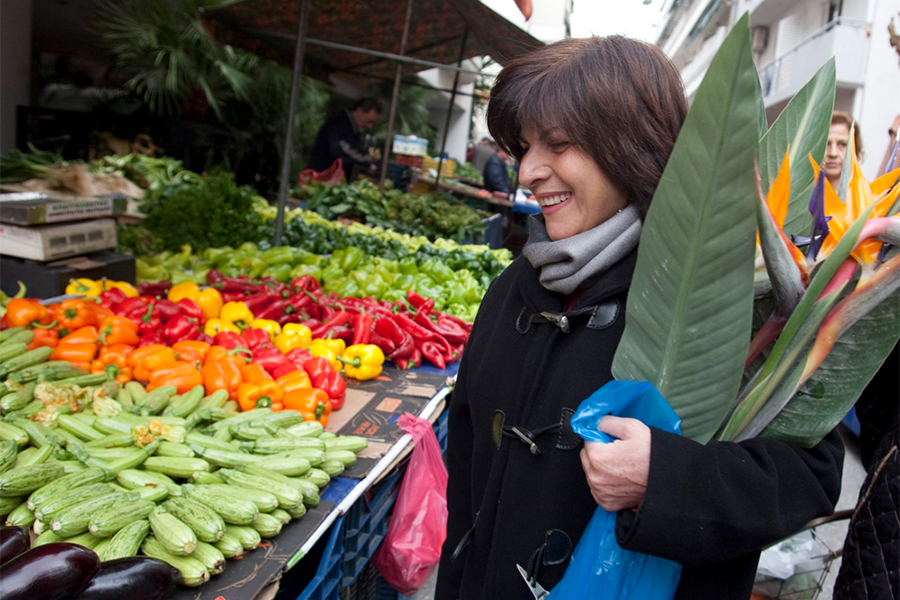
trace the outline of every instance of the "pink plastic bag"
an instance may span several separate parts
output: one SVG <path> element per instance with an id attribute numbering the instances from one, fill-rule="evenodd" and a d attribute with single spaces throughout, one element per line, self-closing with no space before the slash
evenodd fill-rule
<path id="1" fill-rule="evenodd" d="M 412 436 L 415 443 L 405 477 L 402 483 L 387 532 L 374 558 L 374 564 L 386 581 L 402 595 L 407 596 L 414 594 L 427 580 L 439 561 L 442 545 L 446 536 L 447 511 L 446 502 L 447 471 L 442 459 L 440 448 L 431 425 L 428 421 L 406 413 L 398 419 L 398 426 Z"/>

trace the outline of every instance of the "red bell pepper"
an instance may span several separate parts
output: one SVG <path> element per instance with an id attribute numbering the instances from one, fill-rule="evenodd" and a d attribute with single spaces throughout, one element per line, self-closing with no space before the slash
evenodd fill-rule
<path id="1" fill-rule="evenodd" d="M 158 311 L 160 318 L 163 323 L 166 323 L 183 312 L 178 304 L 167 299 L 161 299 L 156 301 L 155 306 Z"/>
<path id="2" fill-rule="evenodd" d="M 141 336 L 140 341 L 137 346 L 138 348 L 151 345 L 167 345 L 165 340 L 160 332 L 152 332 L 142 335 Z"/>
<path id="3" fill-rule="evenodd" d="M 279 366 L 272 371 L 271 376 L 276 380 L 283 376 L 296 371 L 300 371 L 301 367 L 290 361 Z"/>
<path id="4" fill-rule="evenodd" d="M 326 357 L 316 357 L 305 363 L 304 368 L 309 376 L 312 383 L 313 387 L 321 389 L 327 394 L 332 403 L 333 410 L 339 410 L 344 404 L 346 389 L 346 384 L 340 374 L 335 371 Z"/>
<path id="5" fill-rule="evenodd" d="M 133 319 L 138 318 L 146 312 L 150 298 L 143 296 L 127 298 L 113 308 L 113 312 L 118 315 Z"/>
<path id="6" fill-rule="evenodd" d="M 162 325 L 162 321 L 160 317 L 159 312 L 155 305 L 156 301 L 148 303 L 145 312 L 136 319 L 132 318 L 138 325 L 138 330 L 139 334 L 143 335 L 147 333 L 159 331 Z"/>
<path id="7" fill-rule="evenodd" d="M 276 348 L 269 347 L 267 348 L 259 348 L 253 351 L 252 362 L 258 364 L 271 374 L 279 367 L 285 364 L 294 364 Z"/>
<path id="8" fill-rule="evenodd" d="M 114 310 L 120 303 L 127 299 L 127 297 L 121 289 L 117 288 L 112 288 L 102 291 L 99 297 L 101 305 Z"/>
<path id="9" fill-rule="evenodd" d="M 300 368 L 304 368 L 305 363 L 313 358 L 313 357 L 309 350 L 305 348 L 294 348 L 284 355 L 284 356 Z"/>
<path id="10" fill-rule="evenodd" d="M 180 314 L 169 320 L 163 327 L 161 332 L 166 341 L 171 345 L 179 341 L 194 340 L 199 336 L 200 332 L 196 319 L 193 319 L 183 314 Z"/>
<path id="11" fill-rule="evenodd" d="M 181 313 L 190 318 L 197 319 L 197 323 L 201 323 L 205 320 L 203 312 L 199 305 L 194 301 L 189 298 L 181 298 L 176 304 L 180 307 Z"/>
<path id="12" fill-rule="evenodd" d="M 283 316 L 291 314 L 293 310 L 291 306 L 290 299 L 281 298 L 277 298 L 257 313 L 254 313 L 255 318 L 262 319 L 277 320 Z"/>
<path id="13" fill-rule="evenodd" d="M 244 342 L 244 346 L 254 351 L 260 348 L 269 348 L 273 347 L 272 341 L 268 332 L 262 329 L 258 329 L 250 327 L 242 331 L 240 335 Z"/>
<path id="14" fill-rule="evenodd" d="M 230 331 L 221 331 L 214 336 L 213 341 L 213 345 L 220 346 L 228 350 L 232 350 L 236 348 L 247 348 L 246 342 L 238 333 Z"/>

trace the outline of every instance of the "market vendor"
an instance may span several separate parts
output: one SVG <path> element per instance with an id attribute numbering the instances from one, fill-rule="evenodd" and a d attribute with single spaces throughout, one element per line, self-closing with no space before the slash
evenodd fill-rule
<path id="1" fill-rule="evenodd" d="M 644 217 L 687 112 L 680 75 L 658 47 L 615 35 L 607 38 L 567 39 L 512 61 L 498 76 L 488 108 L 488 126 L 496 141 L 520 162 L 519 178 L 541 204 L 542 214 L 531 217 L 529 239 L 521 255 L 494 281 L 480 306 L 448 409 L 448 528 L 438 573 L 436 599 L 495 600 L 533 598 L 521 570 L 548 591 L 561 580 L 574 549 L 598 505 L 617 513 L 616 538 L 623 548 L 672 560 L 683 565 L 676 600 L 746 600 L 750 595 L 761 548 L 796 532 L 811 519 L 831 513 L 840 491 L 843 447 L 836 431 L 811 449 L 762 437 L 739 443 L 698 443 L 627 418 L 604 417 L 598 427 L 618 440 L 609 444 L 582 442 L 568 423 L 581 401 L 612 379 L 611 364 L 624 329 L 625 307 Z"/>
<path id="2" fill-rule="evenodd" d="M 509 175 L 509 171 L 506 161 L 509 155 L 503 150 L 498 148 L 490 157 L 485 164 L 483 175 L 484 188 L 490 192 L 497 192 L 505 194 L 510 194 L 513 190 L 513 186 Z"/>
<path id="3" fill-rule="evenodd" d="M 383 107 L 376 98 L 364 97 L 357 101 L 350 109 L 342 111 L 331 118 L 320 128 L 309 158 L 309 168 L 319 172 L 326 170 L 338 159 L 342 159 L 342 166 L 349 179 L 354 172 L 375 172 L 377 165 L 368 152 L 363 142 L 362 135 L 374 126 L 383 113 Z"/>

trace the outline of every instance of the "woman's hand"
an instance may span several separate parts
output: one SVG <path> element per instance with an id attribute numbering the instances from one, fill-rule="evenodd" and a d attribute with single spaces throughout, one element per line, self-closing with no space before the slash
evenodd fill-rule
<path id="1" fill-rule="evenodd" d="M 580 454 L 582 463 L 592 495 L 599 505 L 609 512 L 638 507 L 646 489 L 649 474 L 651 435 L 650 428 L 636 419 L 607 416 L 599 420 L 598 429 L 618 439 L 610 443 L 594 442 L 586 442 Z"/>

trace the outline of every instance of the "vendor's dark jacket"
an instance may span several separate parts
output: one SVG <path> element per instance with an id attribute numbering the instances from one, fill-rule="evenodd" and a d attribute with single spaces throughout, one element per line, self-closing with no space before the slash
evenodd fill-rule
<path id="1" fill-rule="evenodd" d="M 343 111 L 331 117 L 320 129 L 310 154 L 308 167 L 316 171 L 325 171 L 336 159 L 341 158 L 343 169 L 349 175 L 355 165 L 368 166 L 372 162 L 361 140 L 361 134 L 348 111 Z"/>
<path id="2" fill-rule="evenodd" d="M 483 175 L 484 188 L 491 192 L 498 192 L 509 193 L 513 190 L 506 163 L 495 153 L 487 160 L 484 168 Z"/>
<path id="3" fill-rule="evenodd" d="M 636 258 L 636 250 L 587 287 L 567 314 L 567 296 L 544 289 L 532 265 L 520 256 L 492 285 L 482 303 L 462 361 L 449 409 L 448 460 L 448 529 L 438 573 L 437 600 L 533 599 L 515 565 L 528 569 L 533 557 L 537 559 L 536 580 L 549 590 L 562 578 L 569 558 L 560 559 L 560 539 L 575 546 L 597 506 L 590 493 L 578 454 L 582 445 L 569 426 L 569 419 L 581 401 L 611 379 L 611 363 L 624 326 L 626 297 Z M 830 514 L 839 496 L 843 447 L 836 431 L 811 450 L 772 440 L 757 439 L 738 444 L 712 442 L 706 445 L 652 428 L 651 462 L 647 491 L 638 511 L 622 511 L 617 514 L 616 535 L 621 547 L 678 561 L 684 567 L 675 599 L 717 600 L 749 598 L 761 547 L 792 534 L 813 518 Z M 540 316 L 541 312 L 566 314 L 570 332 L 565 332 L 553 319 Z M 539 454 L 512 432 L 512 426 L 533 439 Z M 503 412 L 499 449 L 492 434 L 501 417 L 495 411 Z M 553 540 L 541 554 L 545 540 Z"/>

